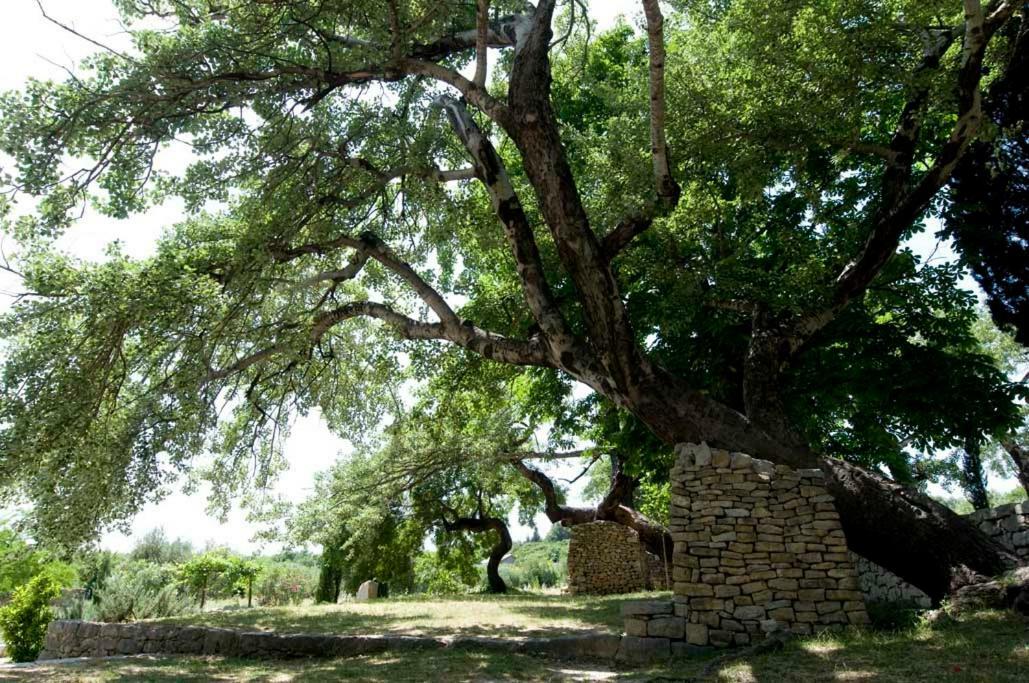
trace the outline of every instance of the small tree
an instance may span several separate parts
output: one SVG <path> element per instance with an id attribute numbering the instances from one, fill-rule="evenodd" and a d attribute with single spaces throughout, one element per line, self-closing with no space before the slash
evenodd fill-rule
<path id="1" fill-rule="evenodd" d="M 245 590 L 247 601 L 247 606 L 252 608 L 253 585 L 255 580 L 262 570 L 262 566 L 251 560 L 247 560 L 239 557 L 234 557 L 229 560 L 226 572 L 230 582 L 241 596 Z"/>
<path id="2" fill-rule="evenodd" d="M 54 579 L 44 573 L 39 575 L 14 592 L 11 602 L 0 610 L 0 633 L 7 645 L 11 658 L 16 662 L 34 661 L 43 647 L 47 626 L 54 616 L 50 603 L 60 595 L 60 587 Z"/>
<path id="3" fill-rule="evenodd" d="M 179 570 L 181 579 L 192 593 L 199 597 L 199 606 L 202 611 L 205 605 L 208 587 L 211 578 L 229 569 L 230 565 L 229 558 L 211 553 L 205 553 L 192 559 L 181 565 Z"/>

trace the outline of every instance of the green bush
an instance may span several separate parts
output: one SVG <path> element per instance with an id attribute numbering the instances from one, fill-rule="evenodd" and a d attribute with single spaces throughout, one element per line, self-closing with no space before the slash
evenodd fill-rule
<path id="1" fill-rule="evenodd" d="M 0 629 L 11 659 L 16 662 L 25 662 L 35 660 L 43 646 L 47 627 L 54 615 L 50 605 L 60 594 L 60 587 L 54 579 L 45 574 L 41 574 L 14 592 L 10 603 L 0 610 Z"/>
<path id="2" fill-rule="evenodd" d="M 182 615 L 190 610 L 189 600 L 176 582 L 176 570 L 168 565 L 158 565 L 148 562 L 131 562 L 113 572 L 107 580 L 104 587 L 95 592 L 93 607 L 84 606 L 82 615 L 106 622 L 120 622 Z"/>
<path id="3" fill-rule="evenodd" d="M 470 574 L 452 558 L 442 557 L 437 553 L 427 552 L 417 556 L 414 564 L 415 582 L 418 591 L 431 595 L 449 595 L 466 593 L 481 580 L 480 573 L 473 567 L 474 574 Z"/>
<path id="4" fill-rule="evenodd" d="M 256 584 L 259 604 L 267 606 L 298 604 L 313 596 L 318 582 L 318 568 L 310 566 L 292 563 L 270 563 L 264 567 Z"/>

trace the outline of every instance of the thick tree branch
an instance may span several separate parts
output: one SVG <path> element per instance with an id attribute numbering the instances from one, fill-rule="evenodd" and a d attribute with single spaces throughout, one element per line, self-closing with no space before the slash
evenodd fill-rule
<path id="1" fill-rule="evenodd" d="M 499 573 L 499 566 L 503 558 L 514 546 L 507 526 L 504 520 L 495 517 L 481 516 L 475 517 L 458 517 L 452 523 L 444 518 L 442 522 L 445 530 L 449 532 L 469 531 L 474 533 L 497 532 L 498 540 L 491 551 L 487 564 L 487 576 L 491 593 L 505 593 L 507 589 L 506 585 Z"/>
<path id="2" fill-rule="evenodd" d="M 646 19 L 649 57 L 649 74 L 651 153 L 652 158 L 656 193 L 661 202 L 675 205 L 678 200 L 681 190 L 671 174 L 665 131 L 666 109 L 664 72 L 666 55 L 664 33 L 664 19 L 661 12 L 658 0 L 642 0 Z"/>
<path id="3" fill-rule="evenodd" d="M 862 293 L 896 251 L 903 234 L 924 210 L 947 181 L 962 154 L 977 134 L 982 116 L 980 86 L 984 56 L 990 39 L 1014 11 L 1015 3 L 994 3 L 987 22 L 979 0 L 966 0 L 962 55 L 957 78 L 958 118 L 947 141 L 938 152 L 931 166 L 913 188 L 909 188 L 914 162 L 914 153 L 921 129 L 921 121 L 928 95 L 928 83 L 916 89 L 903 109 L 891 146 L 897 159 L 886 168 L 878 209 L 872 220 L 873 228 L 862 250 L 841 272 L 836 280 L 833 298 L 826 308 L 801 319 L 795 327 L 793 346 L 797 348 L 808 338 L 827 324 L 856 296 Z M 919 72 L 935 70 L 954 39 L 957 31 L 939 33 L 936 41 L 927 49 Z"/>
<path id="4" fill-rule="evenodd" d="M 487 78 L 489 19 L 489 0 L 477 0 L 476 25 L 477 34 L 476 39 L 476 66 L 473 79 L 473 83 L 480 88 L 485 88 Z"/>
<path id="5" fill-rule="evenodd" d="M 534 318 L 547 339 L 555 358 L 579 345 L 569 328 L 555 301 L 548 282 L 533 232 L 521 203 L 514 189 L 502 160 L 490 141 L 483 133 L 462 103 L 452 98 L 444 97 L 440 101 L 455 133 L 472 157 L 475 170 L 490 196 L 492 207 L 502 225 L 513 255 L 525 299 Z"/>
<path id="6" fill-rule="evenodd" d="M 622 392 L 634 392 L 634 386 L 649 370 L 639 351 L 619 288 L 597 237 L 592 230 L 560 137 L 558 124 L 550 99 L 551 72 L 549 58 L 554 0 L 542 0 L 534 13 L 531 28 L 515 55 L 508 94 L 508 106 L 513 120 L 521 122 L 517 128 L 508 131 L 521 153 L 525 170 L 554 241 L 562 264 L 577 287 L 593 357 L 579 363 L 574 357 L 562 358 L 561 367 L 584 382 L 609 395 L 615 387 Z"/>
<path id="7" fill-rule="evenodd" d="M 600 520 L 611 521 L 635 529 L 647 550 L 662 558 L 671 558 L 673 543 L 670 535 L 665 528 L 629 506 L 622 504 L 626 491 L 633 489 L 637 482 L 618 470 L 613 473 L 612 485 L 601 504 L 595 508 L 585 508 L 569 506 L 562 503 L 556 487 L 551 479 L 539 469 L 526 465 L 522 460 L 514 460 L 510 463 L 524 477 L 537 486 L 544 498 L 545 514 L 552 523 L 568 527 Z"/>

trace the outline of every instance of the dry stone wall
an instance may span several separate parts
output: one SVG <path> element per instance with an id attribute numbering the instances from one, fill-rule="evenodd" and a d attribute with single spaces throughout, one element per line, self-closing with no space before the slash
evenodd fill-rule
<path id="1" fill-rule="evenodd" d="M 978 526 L 981 531 L 1009 549 L 1025 561 L 1029 562 L 1029 501 L 1021 503 L 1003 505 L 995 508 L 976 511 L 968 515 L 968 519 Z"/>
<path id="2" fill-rule="evenodd" d="M 932 601 L 926 593 L 888 570 L 869 560 L 850 551 L 851 559 L 857 569 L 861 590 L 867 603 L 885 603 L 911 606 L 926 609 L 932 607 Z"/>
<path id="3" fill-rule="evenodd" d="M 803 634 L 838 625 L 868 623 L 868 618 L 854 563 L 848 553 L 840 521 L 820 470 L 794 470 L 742 454 L 709 448 L 706 444 L 681 444 L 676 447 L 677 460 L 672 472 L 671 531 L 675 544 L 673 560 L 674 615 L 684 618 L 685 642 L 696 646 L 746 644 L 780 628 Z"/>
<path id="4" fill-rule="evenodd" d="M 208 655 L 248 658 L 346 657 L 393 651 L 461 649 L 544 655 L 558 658 L 611 659 L 618 654 L 621 636 L 608 633 L 591 633 L 549 638 L 506 639 L 476 636 L 445 638 L 414 636 L 295 634 L 280 634 L 264 632 L 245 632 L 222 628 L 185 626 L 147 622 L 117 624 L 74 621 L 53 621 L 49 626 L 39 660 L 145 654 Z"/>
<path id="5" fill-rule="evenodd" d="M 613 594 L 637 592 L 646 589 L 649 570 L 644 551 L 634 530 L 612 522 L 599 521 L 572 526 L 567 562 L 568 572 L 568 589 L 570 594 Z"/>

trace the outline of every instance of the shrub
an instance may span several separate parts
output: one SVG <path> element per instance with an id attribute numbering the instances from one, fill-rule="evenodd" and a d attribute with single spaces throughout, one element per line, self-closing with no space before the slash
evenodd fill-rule
<path id="1" fill-rule="evenodd" d="M 269 606 L 298 604 L 308 598 L 313 596 L 318 580 L 318 568 L 291 563 L 272 563 L 266 565 L 258 580 L 256 589 L 259 596 L 259 604 Z"/>
<path id="2" fill-rule="evenodd" d="M 43 646 L 48 623 L 55 617 L 49 604 L 60 595 L 60 588 L 55 580 L 43 573 L 15 591 L 9 604 L 0 609 L 0 630 L 11 658 L 16 662 L 25 662 L 35 660 Z"/>
<path id="3" fill-rule="evenodd" d="M 415 578 L 416 585 L 419 591 L 431 595 L 448 595 L 464 593 L 468 592 L 470 585 L 466 576 L 463 580 L 460 568 L 453 566 L 436 553 L 426 552 L 418 556 L 414 564 Z M 478 580 L 478 572 L 474 576 Z"/>
<path id="4" fill-rule="evenodd" d="M 175 569 L 166 565 L 157 565 L 147 562 L 132 562 L 112 573 L 104 587 L 95 593 L 93 610 L 84 607 L 83 613 L 92 612 L 96 619 L 106 622 L 119 622 L 175 616 L 188 612 L 190 608 L 189 601 L 177 585 Z"/>

